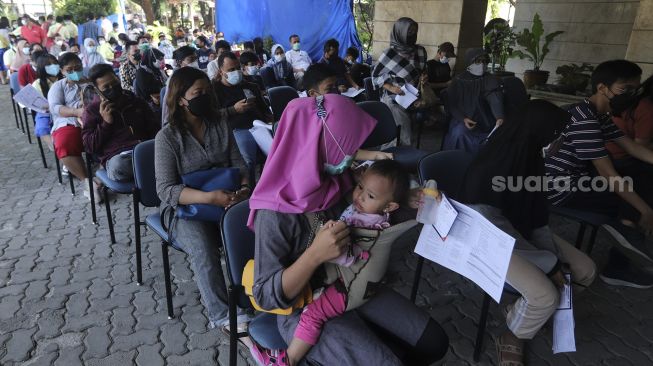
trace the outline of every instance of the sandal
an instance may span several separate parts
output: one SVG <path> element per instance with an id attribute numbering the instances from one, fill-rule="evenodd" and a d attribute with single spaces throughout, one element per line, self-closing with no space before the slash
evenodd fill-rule
<path id="1" fill-rule="evenodd" d="M 524 366 L 523 360 L 524 356 L 523 347 L 507 344 L 501 344 L 502 336 L 498 336 L 495 340 L 497 351 L 497 358 L 499 366 Z M 503 357 L 504 353 L 520 356 L 521 361 L 509 360 L 504 360 Z"/>
<path id="2" fill-rule="evenodd" d="M 282 349 L 280 350 L 272 350 L 266 349 L 254 342 L 249 350 L 253 358 L 256 362 L 258 366 L 289 366 L 290 364 L 286 351 Z"/>
<path id="3" fill-rule="evenodd" d="M 253 342 L 249 339 L 248 328 L 248 323 L 238 323 L 237 326 L 237 341 L 239 345 L 243 347 L 243 349 L 249 349 L 251 346 L 251 342 Z M 219 327 L 220 331 L 228 338 L 230 337 L 230 329 L 228 323 Z"/>

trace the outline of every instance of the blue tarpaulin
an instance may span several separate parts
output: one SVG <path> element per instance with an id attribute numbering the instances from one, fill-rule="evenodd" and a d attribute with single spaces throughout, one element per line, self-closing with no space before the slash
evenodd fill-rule
<path id="1" fill-rule="evenodd" d="M 361 43 L 358 37 L 351 6 L 351 0 L 216 0 L 216 18 L 217 30 L 223 32 L 227 41 L 240 43 L 254 38 L 271 36 L 275 43 L 281 44 L 287 52 L 289 48 L 289 35 L 298 34 L 301 40 L 301 48 L 306 51 L 315 62 L 323 56 L 323 46 L 325 41 L 331 38 L 338 40 L 340 44 L 340 57 L 344 56 L 346 49 L 352 46 L 361 49 Z"/>

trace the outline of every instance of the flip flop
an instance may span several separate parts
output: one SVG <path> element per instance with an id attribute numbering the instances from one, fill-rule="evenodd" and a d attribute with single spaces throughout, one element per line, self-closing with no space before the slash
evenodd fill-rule
<path id="1" fill-rule="evenodd" d="M 501 342 L 501 335 L 495 339 L 495 343 L 497 351 L 497 358 L 499 366 L 524 366 L 523 358 L 524 356 L 523 347 L 513 345 L 503 344 Z M 523 361 L 505 360 L 501 357 L 506 353 L 520 356 Z"/>

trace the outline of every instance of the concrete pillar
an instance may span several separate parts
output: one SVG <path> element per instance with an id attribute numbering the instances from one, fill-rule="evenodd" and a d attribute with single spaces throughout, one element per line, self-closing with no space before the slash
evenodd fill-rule
<path id="1" fill-rule="evenodd" d="M 438 45 L 446 41 L 452 42 L 456 48 L 456 52 L 460 57 L 460 62 L 456 62 L 455 69 L 459 70 L 463 68 L 465 49 L 482 46 L 482 32 L 487 6 L 487 0 L 378 0 L 375 2 L 373 55 L 376 59 L 383 50 L 389 47 L 390 34 L 394 23 L 399 17 L 410 17 L 419 23 L 418 43 L 426 48 L 429 59 L 434 58 Z"/>
<path id="2" fill-rule="evenodd" d="M 643 68 L 643 77 L 646 78 L 653 74 L 653 48 L 651 42 L 653 38 L 653 0 L 641 0 L 637 14 L 630 37 L 626 54 L 627 59 L 638 63 Z"/>

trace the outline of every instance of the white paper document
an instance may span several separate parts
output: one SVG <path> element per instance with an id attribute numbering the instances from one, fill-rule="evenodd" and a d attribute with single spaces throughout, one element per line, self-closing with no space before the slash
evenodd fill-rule
<path id="1" fill-rule="evenodd" d="M 395 95 L 395 101 L 405 109 L 409 108 L 412 103 L 418 99 L 419 95 L 419 91 L 415 87 L 410 84 L 406 84 L 400 88 L 404 93 L 404 95 Z"/>
<path id="2" fill-rule="evenodd" d="M 354 98 L 366 90 L 362 88 L 360 89 L 356 89 L 352 87 L 353 88 L 349 88 L 346 92 L 342 93 L 340 94 L 351 98 Z"/>
<path id="3" fill-rule="evenodd" d="M 28 84 L 24 87 L 17 93 L 14 96 L 14 100 L 23 106 L 40 113 L 47 113 L 49 108 L 47 99 L 42 96 L 42 94 L 31 85 Z"/>
<path id="4" fill-rule="evenodd" d="M 453 200 L 449 200 L 458 214 L 447 237 L 443 240 L 432 225 L 424 225 L 415 249 L 417 254 L 460 274 L 472 281 L 480 287 L 496 301 L 499 302 L 503 292 L 506 275 L 515 241 L 515 239 L 499 229 L 478 212 Z"/>
<path id="5" fill-rule="evenodd" d="M 569 274 L 565 274 L 567 282 L 561 290 L 559 307 L 554 314 L 553 319 L 553 344 L 552 349 L 554 354 L 565 352 L 576 352 L 574 329 L 575 327 L 575 323 L 573 315 L 573 300 L 571 282 L 571 278 Z"/>
<path id="6" fill-rule="evenodd" d="M 417 221 L 426 224 L 433 225 L 437 233 L 445 242 L 449 232 L 454 223 L 458 213 L 444 193 L 440 192 L 439 198 L 434 200 L 435 204 L 431 206 L 425 203 L 418 211 L 417 216 Z"/>
<path id="7" fill-rule="evenodd" d="M 273 141 L 272 130 L 273 126 L 264 122 L 256 119 L 253 123 L 253 127 L 249 130 L 262 152 L 267 156 L 269 153 Z"/>
<path id="8" fill-rule="evenodd" d="M 302 92 L 298 92 L 299 97 L 308 97 L 307 91 L 300 91 Z"/>

